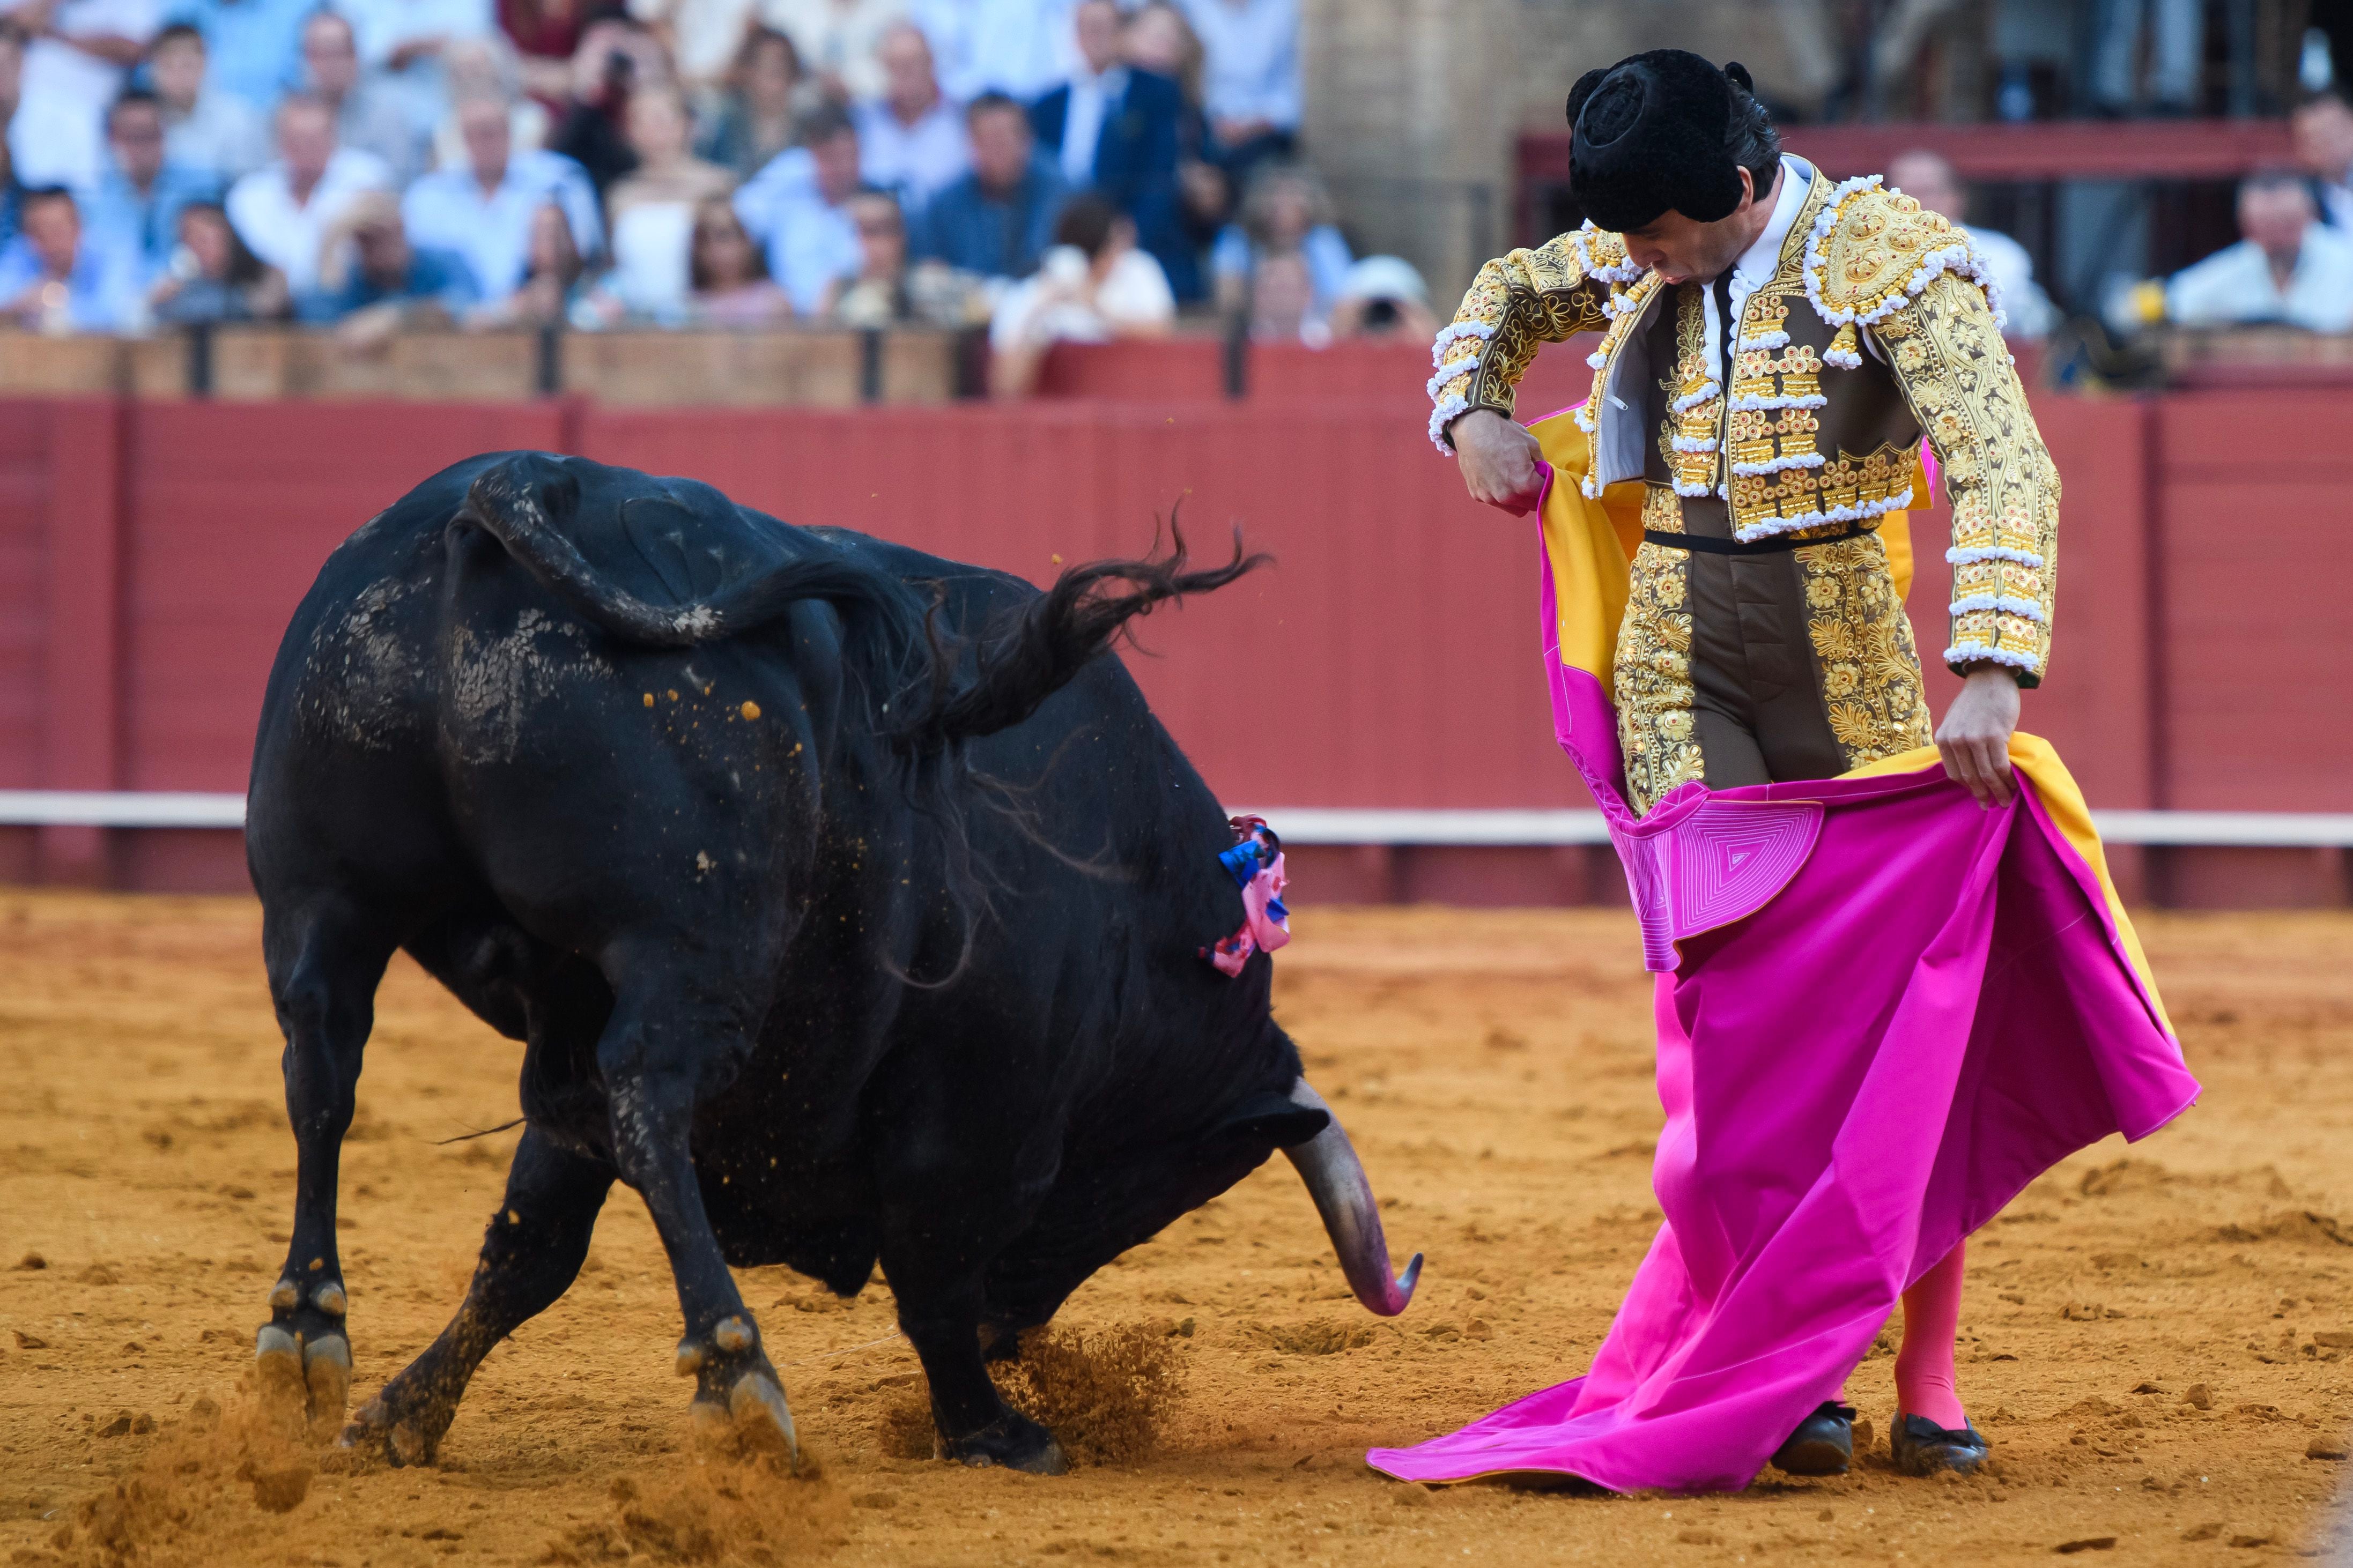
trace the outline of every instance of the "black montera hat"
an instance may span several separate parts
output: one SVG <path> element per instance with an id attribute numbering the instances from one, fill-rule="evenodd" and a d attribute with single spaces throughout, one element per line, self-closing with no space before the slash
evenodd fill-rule
<path id="1" fill-rule="evenodd" d="M 1606 69 L 1590 70 L 1578 79 L 1567 102 L 1572 132 L 1571 194 L 1596 225 L 1616 232 L 1641 228 L 1671 209 L 1701 223 L 1725 218 L 1738 205 L 1744 193 L 1737 167 L 1727 149 L 1736 83 L 1747 89 L 1749 73 L 1736 64 L 1720 69 L 1694 53 L 1660 48 L 1630 57 Z"/>

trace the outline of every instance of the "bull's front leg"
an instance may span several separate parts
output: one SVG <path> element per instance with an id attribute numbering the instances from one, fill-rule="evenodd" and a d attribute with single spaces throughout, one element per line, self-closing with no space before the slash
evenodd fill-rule
<path id="1" fill-rule="evenodd" d="M 700 1007 L 676 992 L 704 987 L 624 985 L 597 1050 L 609 1094 L 615 1160 L 622 1179 L 640 1194 L 670 1258 L 685 1324 L 675 1362 L 678 1373 L 696 1380 L 691 1411 L 698 1428 L 713 1436 L 733 1431 L 746 1442 L 780 1447 L 797 1464 L 797 1436 L 780 1379 L 764 1350 L 757 1323 L 742 1300 L 702 1205 L 690 1140 L 695 1093 L 706 1071 L 750 1053 L 745 1028 L 715 1007 Z"/>
<path id="2" fill-rule="evenodd" d="M 343 1439 L 350 1447 L 379 1445 L 395 1466 L 432 1462 L 473 1373 L 491 1350 L 516 1328 L 556 1300 L 574 1282 L 589 1249 L 596 1219 L 615 1174 L 609 1166 L 559 1147 L 536 1127 L 527 1129 L 513 1157 L 502 1201 L 487 1226 L 480 1256 L 464 1302 L 436 1341 L 357 1413 Z"/>
<path id="3" fill-rule="evenodd" d="M 273 1000 L 286 1044 L 282 1060 L 287 1108 L 298 1151 L 295 1207 L 287 1258 L 268 1301 L 271 1316 L 256 1335 L 257 1373 L 264 1402 L 284 1420 L 303 1420 L 322 1438 L 341 1427 L 353 1365 L 346 1329 L 347 1297 L 336 1247 L 336 1210 L 341 1144 L 353 1119 L 357 1079 L 373 1020 L 373 998 L 394 945 L 349 901 L 323 898 L 266 911 L 264 939 Z"/>

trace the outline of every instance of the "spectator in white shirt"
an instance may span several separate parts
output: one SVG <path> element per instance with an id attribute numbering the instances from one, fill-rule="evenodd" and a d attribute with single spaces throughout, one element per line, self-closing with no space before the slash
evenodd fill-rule
<path id="1" fill-rule="evenodd" d="M 1182 0 L 1182 8 L 1204 48 L 1206 108 L 1229 177 L 1238 189 L 1247 185 L 1249 172 L 1264 160 L 1292 155 L 1302 114 L 1297 0 Z"/>
<path id="2" fill-rule="evenodd" d="M 396 94 L 418 129 L 430 131 L 452 90 L 442 69 L 443 53 L 456 40 L 490 37 L 497 31 L 492 0 L 334 0 L 334 7 L 351 21 L 362 63 Z"/>
<path id="3" fill-rule="evenodd" d="M 968 103 L 987 92 L 998 92 L 1027 104 L 1067 77 L 1074 61 L 1070 18 L 1076 0 L 910 0 L 906 9 L 931 42 L 944 89 L 955 102 Z"/>
<path id="4" fill-rule="evenodd" d="M 877 51 L 888 83 L 882 98 L 859 106 L 856 117 L 863 177 L 869 184 L 895 194 L 906 208 L 918 207 L 971 167 L 971 153 L 963 114 L 944 94 L 937 79 L 932 50 L 921 28 L 902 20 L 886 31 Z"/>
<path id="5" fill-rule="evenodd" d="M 2258 173 L 2242 183 L 2237 201 L 2241 241 L 2174 275 L 2165 287 L 2166 315 L 2176 323 L 2195 328 L 2280 322 L 2331 334 L 2353 329 L 2353 240 L 2316 224 L 2313 195 L 2299 171 L 2279 170 Z"/>
<path id="6" fill-rule="evenodd" d="M 2297 160 L 2316 183 L 2320 216 L 2328 225 L 2353 237 L 2353 107 L 2338 90 L 2331 87 L 2311 96 L 2296 108 L 2291 121 Z"/>
<path id="7" fill-rule="evenodd" d="M 761 20 L 792 38 L 803 67 L 818 79 L 829 97 L 845 103 L 879 97 L 885 89 L 884 73 L 876 54 L 884 31 L 904 13 L 904 0 L 761 0 Z"/>
<path id="8" fill-rule="evenodd" d="M 221 181 L 233 181 L 264 165 L 270 153 L 267 117 L 239 97 L 206 86 L 207 54 L 200 31 L 189 24 L 173 24 L 163 28 L 153 39 L 148 70 L 164 116 L 166 156 L 172 163 L 209 172 Z"/>
<path id="9" fill-rule="evenodd" d="M 16 176 L 27 186 L 58 184 L 87 189 L 104 167 L 103 111 L 123 87 L 129 68 L 138 64 L 161 19 L 158 0 L 21 0 L 3 12 L 30 37 L 21 71 L 20 98 L 7 130 Z"/>
<path id="10" fill-rule="evenodd" d="M 543 205 L 555 205 L 568 220 L 572 247 L 583 257 L 593 257 L 604 247 L 596 195 L 584 170 L 570 159 L 544 150 L 517 153 L 512 145 L 509 104 L 491 97 L 474 97 L 458 105 L 458 119 L 467 154 L 466 164 L 428 173 L 411 185 L 402 204 L 409 240 L 417 247 L 452 250 L 466 258 L 483 298 L 495 301 L 513 292 L 522 282 L 531 261 L 533 220 Z"/>
<path id="11" fill-rule="evenodd" d="M 476 98 L 493 98 L 508 103 L 512 152 L 533 153 L 547 146 L 554 130 L 548 109 L 535 99 L 522 95 L 521 64 L 517 52 L 504 36 L 494 34 L 480 37 L 451 40 L 442 50 L 440 63 L 448 95 L 431 129 L 427 163 L 432 168 L 452 168 L 467 162 L 466 142 L 458 122 L 457 105 Z"/>
<path id="12" fill-rule="evenodd" d="M 2032 259 L 2023 247 L 2004 232 L 1966 224 L 1967 195 L 1949 162 L 1934 152 L 1916 150 L 1900 154 L 1888 165 L 1886 184 L 1919 201 L 1923 207 L 1948 218 L 1963 232 L 1987 270 L 2007 319 L 2006 336 L 2035 342 L 2046 337 L 2058 320 L 2058 312 L 2034 278 Z"/>
<path id="13" fill-rule="evenodd" d="M 227 212 L 240 238 L 256 256 L 282 273 L 297 292 L 311 288 L 318 276 L 321 236 L 353 196 L 364 191 L 390 188 L 390 171 L 374 154 L 337 145 L 332 110 L 314 95 L 289 94 L 276 114 L 280 159 L 236 182 L 226 202 Z"/>
<path id="14" fill-rule="evenodd" d="M 860 189 L 859 142 L 854 123 L 839 107 L 827 103 L 803 119 L 798 145 L 782 153 L 735 195 L 735 209 L 749 233 L 764 247 L 772 278 L 787 294 L 797 313 L 820 314 L 834 281 L 858 272 L 862 256 L 849 200 Z"/>
<path id="15" fill-rule="evenodd" d="M 1157 261 L 1135 247 L 1134 224 L 1102 196 L 1087 192 L 1071 199 L 1056 221 L 1054 247 L 1047 252 L 1037 273 L 1011 289 L 998 306 L 990 326 L 990 386 L 997 395 L 1022 395 L 1035 390 L 1046 354 L 1055 342 L 1103 342 L 1117 339 L 1166 336 L 1176 314 L 1174 295 Z"/>
<path id="16" fill-rule="evenodd" d="M 630 95 L 626 112 L 627 139 L 638 161 L 636 171 L 609 188 L 607 202 L 614 268 L 601 285 L 638 315 L 667 321 L 683 318 L 690 289 L 690 261 L 696 211 L 708 199 L 723 203 L 737 184 L 729 171 L 693 156 L 690 145 L 691 127 L 683 97 L 676 87 L 666 84 L 638 89 Z"/>
<path id="17" fill-rule="evenodd" d="M 307 89 L 335 109 L 341 142 L 376 154 L 391 170 L 396 186 L 407 184 L 425 165 L 426 137 L 385 83 L 362 75 L 353 31 L 348 20 L 330 9 L 313 11 L 301 25 L 301 51 Z"/>

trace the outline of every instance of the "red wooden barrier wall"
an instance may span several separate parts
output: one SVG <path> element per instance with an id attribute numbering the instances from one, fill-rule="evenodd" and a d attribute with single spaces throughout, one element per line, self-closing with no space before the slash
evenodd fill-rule
<path id="1" fill-rule="evenodd" d="M 790 521 L 859 528 L 1043 580 L 1062 561 L 1140 550 L 1178 506 L 1197 550 L 1221 550 L 1230 524 L 1280 564 L 1239 586 L 1145 623 L 1146 657 L 1128 657 L 1158 709 L 1225 799 L 1279 805 L 1546 806 L 1587 804 L 1550 741 L 1535 654 L 1534 529 L 1472 504 L 1422 436 L 1419 348 L 1257 357 L 1255 395 L 1232 403 L 1178 379 L 1164 395 L 870 411 L 632 411 L 565 403 L 523 405 L 146 404 L 74 399 L 0 404 L 0 787 L 239 790 L 261 690 L 284 621 L 332 544 L 430 470 L 480 449 L 542 446 L 704 479 Z M 2096 805 L 2353 811 L 2353 731 L 2333 717 L 2353 667 L 2353 550 L 2338 520 L 2353 459 L 2353 399 L 2232 391 L 2140 401 L 2042 400 L 2037 409 L 2067 483 L 2058 657 L 2051 684 L 2027 699 L 2026 724 L 2057 742 Z M 154 886 L 235 882 L 234 835 L 0 830 L 0 878 L 47 877 Z M 1606 860 L 1570 853 L 1421 857 L 1410 867 L 1324 857 L 1355 892 L 1577 897 L 1615 891 Z M 2188 901 L 2341 898 L 2318 857 L 2187 855 L 2147 890 Z M 1921 573 L 1910 605 L 1942 708 L 1942 511 L 1915 515 Z M 1576 396 L 1582 364 L 1556 349 L 1533 374 L 1528 413 Z M 1145 361 L 1082 369 L 1083 376 L 1149 387 Z"/>

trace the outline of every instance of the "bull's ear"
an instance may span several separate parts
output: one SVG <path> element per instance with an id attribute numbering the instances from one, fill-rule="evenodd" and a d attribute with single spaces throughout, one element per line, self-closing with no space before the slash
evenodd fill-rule
<path id="1" fill-rule="evenodd" d="M 1308 1142 L 1331 1122 L 1330 1112 L 1323 1108 L 1303 1106 L 1281 1094 L 1266 1091 L 1248 1097 L 1231 1109 L 1218 1129 L 1219 1135 L 1262 1141 L 1278 1149 L 1286 1149 Z"/>

